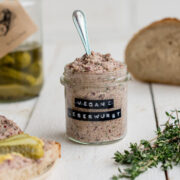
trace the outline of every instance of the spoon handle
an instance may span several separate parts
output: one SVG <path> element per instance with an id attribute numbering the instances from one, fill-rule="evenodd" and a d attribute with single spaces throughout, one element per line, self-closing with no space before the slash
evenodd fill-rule
<path id="1" fill-rule="evenodd" d="M 80 10 L 75 10 L 73 13 L 73 17 L 72 15 L 73 21 L 78 32 L 84 47 L 87 54 L 88 55 L 92 54 L 91 53 L 89 42 L 88 37 L 87 27 L 86 20 L 84 13 Z"/>

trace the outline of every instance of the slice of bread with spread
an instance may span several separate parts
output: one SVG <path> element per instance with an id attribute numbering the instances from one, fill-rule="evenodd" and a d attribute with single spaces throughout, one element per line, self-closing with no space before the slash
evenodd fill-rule
<path id="1" fill-rule="evenodd" d="M 137 79 L 148 82 L 162 83 L 180 85 L 180 26 L 180 20 L 173 18 L 167 18 L 162 20 L 155 22 L 141 30 L 131 39 L 126 48 L 125 54 L 125 58 L 129 72 Z"/>
<path id="2" fill-rule="evenodd" d="M 43 142 L 43 155 L 41 158 L 35 159 L 24 156 L 23 155 L 19 153 L 13 152 L 6 154 L 0 152 L 0 180 L 29 180 L 42 174 L 52 167 L 55 162 L 60 156 L 60 144 L 54 141 L 42 140 L 38 139 Z M 16 135 L 22 135 L 23 131 L 12 121 L 7 119 L 3 116 L 0 116 L 0 145 L 3 140 L 8 140 L 9 137 L 16 137 Z M 23 136 L 29 136 L 25 134 L 24 134 Z"/>

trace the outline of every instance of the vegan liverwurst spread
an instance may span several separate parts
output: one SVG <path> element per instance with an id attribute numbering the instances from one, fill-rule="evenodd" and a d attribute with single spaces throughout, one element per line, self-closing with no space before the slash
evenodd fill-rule
<path id="1" fill-rule="evenodd" d="M 8 138 L 8 137 L 22 133 L 22 131 L 13 121 L 6 119 L 6 117 L 0 115 L 0 140 L 3 139 Z"/>
<path id="2" fill-rule="evenodd" d="M 104 55 L 99 53 L 91 52 L 91 55 L 84 55 L 80 58 L 78 58 L 73 62 L 67 65 L 66 64 L 64 75 L 65 94 L 66 104 L 66 121 L 67 135 L 69 138 L 79 142 L 86 143 L 99 143 L 112 141 L 120 139 L 124 136 L 126 129 L 126 121 L 127 87 L 124 78 L 127 72 L 126 65 L 120 62 L 113 59 L 109 53 Z"/>

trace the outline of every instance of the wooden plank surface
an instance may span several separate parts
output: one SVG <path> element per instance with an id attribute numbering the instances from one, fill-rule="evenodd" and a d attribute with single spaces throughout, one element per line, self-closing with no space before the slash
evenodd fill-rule
<path id="1" fill-rule="evenodd" d="M 159 124 L 160 125 L 164 124 L 167 120 L 167 116 L 165 115 L 165 111 L 171 111 L 169 110 L 179 109 L 180 111 L 180 87 L 178 86 L 174 86 L 162 85 L 154 84 L 153 86 L 153 90 L 156 109 L 158 118 Z M 179 180 L 180 178 L 180 167 L 178 166 L 179 167 L 174 167 L 173 170 L 168 170 L 169 180 Z"/>
<path id="2" fill-rule="evenodd" d="M 13 120 L 23 129 L 25 128 L 27 124 L 32 112 L 37 100 L 37 98 L 33 98 L 33 99 L 25 101 L 9 103 L 0 103 L 0 114 L 5 116 Z M 55 45 L 53 44 L 48 44 L 44 46 L 44 57 L 43 61 L 44 67 L 44 71 L 45 77 L 49 68 L 51 63 L 53 62 L 52 59 L 55 49 Z"/>
<path id="3" fill-rule="evenodd" d="M 134 81 L 129 82 L 128 111 L 128 131 L 127 136 L 123 140 L 113 144 L 96 146 L 82 145 L 76 144 L 71 142 L 65 138 L 65 122 L 64 87 L 59 82 L 59 78 L 62 73 L 65 64 L 73 60 L 76 56 L 80 56 L 83 52 L 81 48 L 77 46 L 70 46 L 61 50 L 53 66 L 49 72 L 44 88 L 38 101 L 27 128 L 26 131 L 31 134 L 52 139 L 54 139 L 62 144 L 62 157 L 52 175 L 51 180 L 82 180 L 89 180 L 110 179 L 112 175 L 116 174 L 118 166 L 114 162 L 112 158 L 114 153 L 118 150 L 121 151 L 128 147 L 130 142 L 136 142 L 143 138 L 151 139 L 154 135 L 154 130 L 156 126 L 155 122 L 151 96 L 148 84 L 141 83 Z M 123 49 L 122 44 L 113 44 L 103 44 L 97 45 L 94 47 L 100 51 L 103 49 L 104 52 L 112 52 L 113 56 L 117 58 L 123 59 L 122 55 Z M 140 176 L 137 180 L 145 180 L 143 179 L 152 180 L 165 180 L 164 173 L 158 169 L 152 169 Z"/>

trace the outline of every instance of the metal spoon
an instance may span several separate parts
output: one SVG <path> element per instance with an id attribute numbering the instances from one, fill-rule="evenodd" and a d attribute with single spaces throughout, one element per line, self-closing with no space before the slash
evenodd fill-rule
<path id="1" fill-rule="evenodd" d="M 72 19 L 73 17 L 73 21 L 78 32 L 84 47 L 87 55 L 90 55 L 91 53 L 89 42 L 88 37 L 87 27 L 85 14 L 80 10 L 76 10 L 73 12 Z"/>

